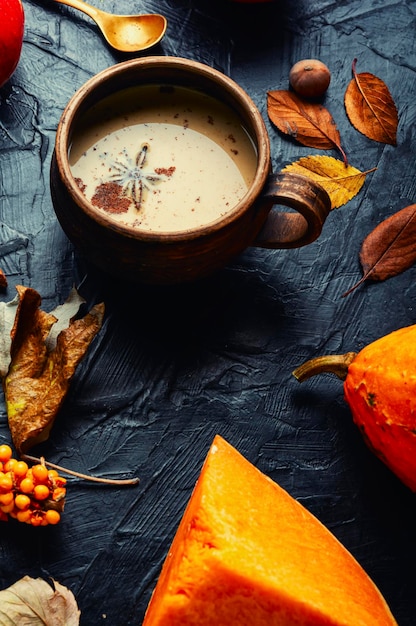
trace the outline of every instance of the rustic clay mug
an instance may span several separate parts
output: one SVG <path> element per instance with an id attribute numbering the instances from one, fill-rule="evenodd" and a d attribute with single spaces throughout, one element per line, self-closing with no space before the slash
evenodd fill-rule
<path id="1" fill-rule="evenodd" d="M 323 188 L 305 177 L 287 173 L 272 173 L 269 137 L 260 112 L 245 91 L 226 75 L 204 64 L 181 58 L 154 56 L 126 61 L 105 70 L 88 80 L 74 95 L 64 110 L 58 125 L 51 167 L 51 192 L 55 212 L 64 232 L 82 254 L 95 266 L 113 276 L 140 283 L 169 284 L 191 281 L 211 274 L 249 246 L 269 248 L 289 248 L 307 245 L 318 237 L 331 207 L 328 195 Z M 194 223 L 188 226 L 164 228 L 163 222 L 156 230 L 144 228 L 138 217 L 142 208 L 147 209 L 142 194 L 147 194 L 148 202 L 159 193 L 160 179 L 168 180 L 177 167 L 168 161 L 144 176 L 144 163 L 152 136 L 142 143 L 134 156 L 126 154 L 126 147 L 132 131 L 128 123 L 124 123 L 124 139 L 119 140 L 121 156 L 110 164 L 111 180 L 97 185 L 94 197 L 87 197 L 83 179 L 88 173 L 88 160 L 76 173 L 71 161 L 78 139 L 91 134 L 91 127 L 99 127 L 95 135 L 100 135 L 101 116 L 110 99 L 113 105 L 108 118 L 118 114 L 116 110 L 119 105 L 121 118 L 126 117 L 125 102 L 131 98 L 128 109 L 146 110 L 146 98 L 140 90 L 154 90 L 153 113 L 159 116 L 159 94 L 189 93 L 190 98 L 199 97 L 226 109 L 241 128 L 246 139 L 235 140 L 234 130 L 225 137 L 229 152 L 238 158 L 251 150 L 255 156 L 254 165 L 245 189 L 235 201 L 228 199 L 226 212 L 215 214 L 207 223 Z M 133 222 L 119 222 L 116 214 L 126 200 L 124 195 L 128 192 L 139 210 Z M 216 173 L 210 176 L 207 186 L 221 194 L 229 181 L 226 166 L 218 165 Z M 112 205 L 113 193 L 107 193 L 108 206 L 103 210 L 96 198 L 104 196 L 98 192 L 119 190 L 123 189 Z M 207 110 L 210 127 L 218 129 L 217 118 Z M 181 134 L 190 138 L 187 122 L 182 122 Z M 200 145 L 192 148 L 192 162 L 198 159 Z M 105 148 L 90 147 L 92 152 L 109 155 Z M 85 158 L 89 151 L 82 146 L 78 152 Z M 187 149 L 181 149 L 181 156 L 187 155 Z M 202 153 L 202 163 L 209 161 Z M 280 204 L 289 210 L 276 209 Z"/>

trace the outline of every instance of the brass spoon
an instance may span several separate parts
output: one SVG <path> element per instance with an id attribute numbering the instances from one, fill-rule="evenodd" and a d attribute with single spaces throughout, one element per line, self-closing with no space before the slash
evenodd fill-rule
<path id="1" fill-rule="evenodd" d="M 165 33 L 167 25 L 167 21 L 164 16 L 157 14 L 127 15 L 121 15 L 111 14 L 98 9 L 88 4 L 82 0 L 55 0 L 55 1 L 83 12 L 96 22 L 108 43 L 114 48 L 120 51 L 127 52 L 135 52 L 147 49 L 156 44 L 160 41 Z"/>

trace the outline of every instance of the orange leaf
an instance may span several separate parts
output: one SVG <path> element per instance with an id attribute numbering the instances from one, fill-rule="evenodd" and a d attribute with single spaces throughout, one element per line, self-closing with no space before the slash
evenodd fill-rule
<path id="1" fill-rule="evenodd" d="M 382 80 L 370 73 L 363 73 L 357 74 L 355 67 L 358 60 L 354 59 L 352 67 L 353 77 L 346 90 L 344 100 L 346 111 L 352 125 L 369 139 L 396 146 L 396 136 L 398 124 L 398 112 L 394 101 L 386 85 Z"/>
<path id="2" fill-rule="evenodd" d="M 276 90 L 267 92 L 267 108 L 269 117 L 273 124 L 282 132 L 290 136 L 305 146 L 321 149 L 339 149 L 347 165 L 347 158 L 341 146 L 340 134 L 330 113 L 325 107 L 318 103 L 304 101 L 292 92 L 285 90 Z"/>
<path id="3" fill-rule="evenodd" d="M 343 297 L 349 294 L 366 280 L 383 281 L 399 274 L 413 265 L 416 261 L 416 203 L 397 212 L 376 226 L 374 230 L 363 241 L 359 257 L 363 270 L 363 276 L 354 286 L 344 293 Z"/>

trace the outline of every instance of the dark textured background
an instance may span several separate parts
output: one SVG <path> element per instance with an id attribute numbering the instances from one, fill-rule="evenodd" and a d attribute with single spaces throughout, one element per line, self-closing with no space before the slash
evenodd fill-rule
<path id="1" fill-rule="evenodd" d="M 16 523 L 2 524 L 0 531 L 0 589 L 24 575 L 51 576 L 72 590 L 82 611 L 81 625 L 139 625 L 167 550 L 215 433 L 219 433 L 313 513 L 346 545 L 380 588 L 401 626 L 414 626 L 416 619 L 416 580 L 415 497 L 366 448 L 343 399 L 341 382 L 328 374 L 300 386 L 291 375 L 293 368 L 312 356 L 357 350 L 392 330 L 416 322 L 416 266 L 385 283 L 367 283 L 345 299 L 340 296 L 362 276 L 357 254 L 363 239 L 381 220 L 416 200 L 415 142 L 416 138 L 416 2 L 412 0 L 280 0 L 265 6 L 246 6 L 211 0 L 101 1 L 96 6 L 119 13 L 162 11 L 169 21 L 166 37 L 150 54 L 174 55 L 202 61 L 232 76 L 253 98 L 264 116 L 270 134 L 274 169 L 318 151 L 300 146 L 278 134 L 266 117 L 266 91 L 286 87 L 289 67 L 300 58 L 317 57 L 331 66 L 332 80 L 325 102 L 336 120 L 351 164 L 363 170 L 377 167 L 355 199 L 329 215 L 320 240 L 303 249 L 286 251 L 248 250 L 216 276 L 192 286 L 155 289 L 116 284 L 90 269 L 69 244 L 55 218 L 49 191 L 49 169 L 57 122 L 69 98 L 90 76 L 126 57 L 109 50 L 94 24 L 82 14 L 49 1 L 24 0 L 26 23 L 22 57 L 12 80 L 0 90 L 0 265 L 8 276 L 9 288 L 1 297 L 7 302 L 15 296 L 14 284 L 30 285 L 42 294 L 42 308 L 48 311 L 64 301 L 74 283 L 89 304 L 106 301 L 105 325 L 80 366 L 47 444 L 32 452 L 79 471 L 110 477 L 141 476 L 138 488 L 101 487 L 70 478 L 65 513 L 58 527 L 35 529 Z M 386 81 L 398 107 L 400 117 L 397 148 L 368 140 L 349 125 L 342 102 L 355 56 L 358 71 L 370 71 Z M 0 405 L 0 443 L 10 441 L 3 398 Z"/>

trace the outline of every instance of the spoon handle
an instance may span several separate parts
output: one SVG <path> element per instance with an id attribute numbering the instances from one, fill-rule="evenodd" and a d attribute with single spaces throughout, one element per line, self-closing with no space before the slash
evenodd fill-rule
<path id="1" fill-rule="evenodd" d="M 66 5 L 78 10 L 82 11 L 94 20 L 101 14 L 101 11 L 81 0 L 54 0 L 55 2 Z"/>

